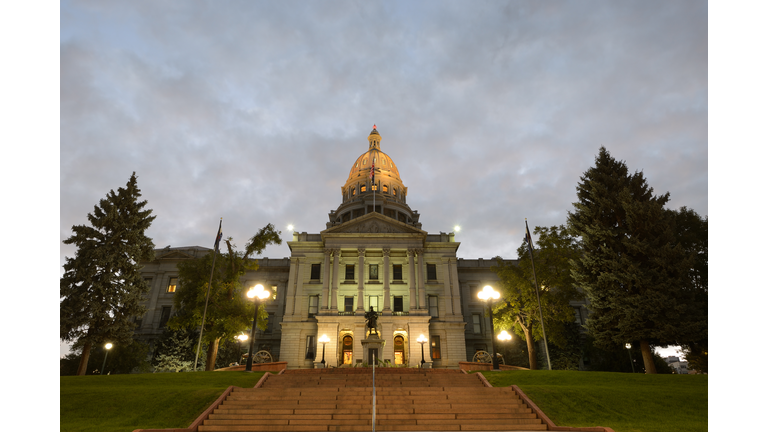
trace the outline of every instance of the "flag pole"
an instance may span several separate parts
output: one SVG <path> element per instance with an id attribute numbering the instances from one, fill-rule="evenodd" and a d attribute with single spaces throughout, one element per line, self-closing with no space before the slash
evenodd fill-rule
<path id="1" fill-rule="evenodd" d="M 528 244 L 528 248 L 530 256 L 535 285 L 535 289 L 539 310 L 540 319 L 541 323 L 546 355 L 548 367 L 548 370 L 552 370 L 551 365 L 544 323 L 540 299 L 539 290 L 539 286 L 536 278 L 533 251 L 532 239 L 529 230 L 526 217 L 525 221 L 526 225 L 526 240 Z"/>
<path id="2" fill-rule="evenodd" d="M 206 300 L 200 331 L 199 338 L 194 365 L 194 371 L 197 371 L 198 360 L 200 351 L 205 319 L 206 318 L 207 308 L 212 281 L 213 274 L 215 267 L 215 263 L 219 248 L 219 243 L 222 236 L 222 227 L 221 227 L 223 218 L 220 218 L 220 224 L 219 229 L 217 234 L 214 246 L 214 252 L 211 271 L 208 287 L 206 295 Z"/>

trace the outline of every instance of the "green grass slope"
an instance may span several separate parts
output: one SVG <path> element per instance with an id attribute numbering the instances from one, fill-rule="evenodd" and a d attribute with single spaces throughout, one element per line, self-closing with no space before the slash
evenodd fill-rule
<path id="1" fill-rule="evenodd" d="M 494 387 L 518 385 L 557 426 L 584 427 L 605 426 L 613 428 L 617 432 L 663 432 L 667 431 L 688 432 L 708 431 L 708 375 L 653 375 L 599 372 L 557 371 L 504 371 L 482 373 Z"/>
<path id="2" fill-rule="evenodd" d="M 98 376 L 70 376 L 60 377 L 60 430 L 64 432 L 77 431 L 129 432 L 139 428 L 186 428 L 209 406 L 217 399 L 228 386 L 253 387 L 263 375 L 263 372 L 186 372 L 188 373 L 142 374 Z"/>

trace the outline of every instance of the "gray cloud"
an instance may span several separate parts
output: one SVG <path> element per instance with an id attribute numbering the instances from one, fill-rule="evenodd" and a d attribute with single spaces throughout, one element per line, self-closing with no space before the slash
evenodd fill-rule
<path id="1" fill-rule="evenodd" d="M 673 207 L 686 205 L 708 215 L 707 3 L 695 2 L 417 2 L 246 2 L 221 4 L 210 2 L 101 2 L 67 1 L 61 3 L 61 201 L 60 228 L 62 241 L 108 191 L 123 185 L 135 170 L 145 198 L 158 217 L 149 232 L 157 246 L 211 245 L 219 217 L 224 217 L 224 232 L 241 245 L 260 227 L 271 221 L 281 230 L 290 222 L 300 231 L 317 232 L 324 229 L 328 211 L 336 208 L 352 162 L 367 148 L 366 138 L 374 122 L 382 133 L 382 149 L 393 158 L 409 191 L 408 203 L 422 214 L 422 224 L 428 232 L 451 231 L 455 224 L 462 225 L 460 257 L 515 256 L 527 217 L 531 226 L 563 224 L 572 205 L 579 176 L 591 166 L 601 145 L 634 170 L 643 170 L 657 193 L 671 192 Z M 268 249 L 268 257 L 288 256 L 286 245 Z M 62 244 L 61 257 L 75 252 Z"/>

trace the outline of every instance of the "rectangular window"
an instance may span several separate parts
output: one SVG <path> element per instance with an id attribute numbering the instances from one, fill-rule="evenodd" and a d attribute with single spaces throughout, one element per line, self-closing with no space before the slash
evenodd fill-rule
<path id="1" fill-rule="evenodd" d="M 369 279 L 372 280 L 378 280 L 378 265 L 372 263 L 369 267 Z"/>
<path id="2" fill-rule="evenodd" d="M 274 315 L 273 313 L 269 313 L 267 319 L 267 325 L 266 329 L 263 333 L 272 333 L 273 329 L 274 319 Z"/>
<path id="3" fill-rule="evenodd" d="M 177 286 L 178 278 L 176 277 L 172 277 L 169 279 L 169 283 L 167 289 L 167 293 L 175 293 Z"/>
<path id="4" fill-rule="evenodd" d="M 378 303 L 378 296 L 370 296 L 369 299 L 369 308 L 372 307 L 374 311 L 380 311 Z"/>
<path id="5" fill-rule="evenodd" d="M 312 295 L 314 296 L 309 296 L 309 317 L 314 317 L 318 312 L 319 296 L 317 295 Z"/>
<path id="6" fill-rule="evenodd" d="M 438 336 L 433 335 L 431 338 L 431 358 L 434 360 L 438 360 L 441 358 L 440 347 L 440 337 Z"/>
<path id="7" fill-rule="evenodd" d="M 161 314 L 159 324 L 159 328 L 164 328 L 168 321 L 170 317 L 171 307 L 169 306 L 163 306 L 161 312 Z"/>
<path id="8" fill-rule="evenodd" d="M 401 281 L 402 279 L 402 265 L 398 264 L 397 265 L 393 265 L 393 280 Z"/>
<path id="9" fill-rule="evenodd" d="M 306 340 L 305 359 L 315 359 L 315 335 L 309 335 Z"/>
<path id="10" fill-rule="evenodd" d="M 354 310 L 354 297 L 350 296 L 348 296 L 344 298 L 344 311 L 347 312 L 353 312 Z"/>
<path id="11" fill-rule="evenodd" d="M 361 192 L 366 192 L 366 187 L 365 185 L 361 185 L 360 188 Z"/>
<path id="12" fill-rule="evenodd" d="M 429 295 L 431 296 L 428 296 L 429 308 L 429 313 L 431 317 L 438 317 L 438 297 L 433 295 Z"/>
<path id="13" fill-rule="evenodd" d="M 275 300 L 277 297 L 277 286 L 274 285 L 271 287 L 273 292 L 272 296 L 272 300 Z"/>
<path id="14" fill-rule="evenodd" d="M 352 281 L 355 279 L 354 273 L 355 267 L 354 263 L 353 265 L 346 265 L 345 276 L 345 280 Z"/>
<path id="15" fill-rule="evenodd" d="M 481 334 L 482 333 L 481 328 L 481 318 L 479 314 L 474 314 L 472 315 L 473 323 L 473 333 L 477 334 Z"/>
<path id="16" fill-rule="evenodd" d="M 393 304 L 394 303 L 393 307 L 395 312 L 403 312 L 403 297 L 401 296 L 396 296 L 395 295 Z"/>
<path id="17" fill-rule="evenodd" d="M 437 264 L 427 264 L 427 280 L 437 280 L 436 265 Z"/>
<path id="18" fill-rule="evenodd" d="M 321 264 L 317 263 L 311 265 L 311 280 L 318 280 L 320 279 L 321 269 Z"/>

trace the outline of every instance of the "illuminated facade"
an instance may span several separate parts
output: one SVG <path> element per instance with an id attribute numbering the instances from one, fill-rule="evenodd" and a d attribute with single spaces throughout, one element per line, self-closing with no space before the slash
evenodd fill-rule
<path id="1" fill-rule="evenodd" d="M 363 362 L 364 354 L 361 342 L 367 335 L 363 313 L 372 307 L 379 312 L 378 331 L 385 343 L 382 360 L 416 367 L 421 361 L 421 346 L 416 340 L 422 334 L 430 340 L 424 348 L 425 360 L 436 368 L 457 368 L 460 361 L 470 361 L 477 350 L 491 351 L 491 332 L 489 319 L 484 314 L 484 303 L 477 298 L 477 291 L 487 284 L 494 285 L 498 278 L 490 269 L 493 261 L 480 259 L 465 260 L 456 257 L 459 244 L 452 233 L 429 234 L 421 229 L 418 212 L 410 209 L 406 201 L 408 191 L 393 160 L 381 150 L 381 137 L 375 127 L 368 137 L 368 150 L 356 159 L 341 190 L 342 202 L 335 211 L 331 211 L 324 231 L 314 234 L 294 232 L 288 244 L 292 256 L 282 259 L 259 259 L 259 271 L 247 273 L 243 280 L 248 286 L 260 283 L 275 293 L 266 306 L 270 317 L 269 328 L 257 335 L 258 347 L 271 352 L 275 360 L 288 361 L 288 368 L 311 368 L 321 361 L 323 346 L 316 341 L 324 334 L 331 340 L 324 349 L 327 366 L 354 365 Z M 157 338 L 171 313 L 177 262 L 211 252 L 206 247 L 157 249 L 157 259 L 144 267 L 145 277 L 151 278 L 152 289 L 147 305 L 149 310 L 137 331 L 146 339 Z"/>

